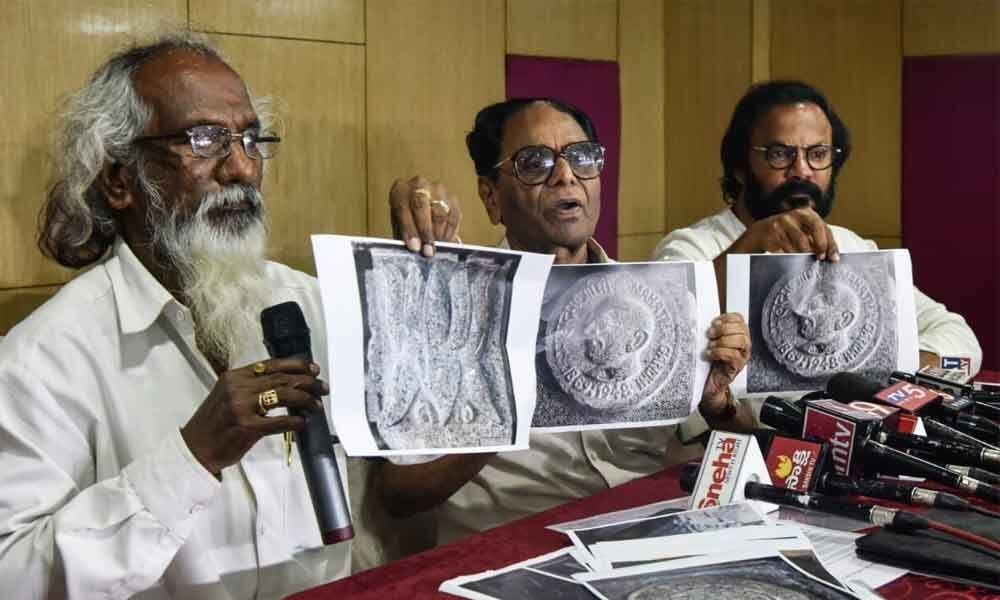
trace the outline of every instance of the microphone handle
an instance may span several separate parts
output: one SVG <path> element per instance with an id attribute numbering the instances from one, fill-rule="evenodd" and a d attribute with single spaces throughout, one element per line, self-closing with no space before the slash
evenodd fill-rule
<path id="1" fill-rule="evenodd" d="M 996 450 L 1000 450 L 1000 448 L 952 427 L 938 420 L 928 417 L 923 417 L 922 420 L 926 429 L 933 437 L 940 438 L 944 438 L 976 447 Z"/>
<path id="2" fill-rule="evenodd" d="M 929 453 L 937 459 L 951 463 L 982 467 L 1000 466 L 1000 451 L 981 448 L 958 442 L 906 434 L 881 432 L 875 436 L 882 443 L 898 449 L 913 449 Z"/>
<path id="3" fill-rule="evenodd" d="M 882 444 L 870 439 L 864 446 L 867 456 L 873 457 L 872 464 L 884 461 L 895 463 L 895 467 L 910 475 L 916 475 L 951 486 L 992 502 L 1000 502 L 1000 489 L 973 478 L 955 473 L 943 467 Z"/>

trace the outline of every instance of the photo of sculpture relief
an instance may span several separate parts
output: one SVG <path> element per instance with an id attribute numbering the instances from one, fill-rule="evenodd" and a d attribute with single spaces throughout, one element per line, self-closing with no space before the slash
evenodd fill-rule
<path id="1" fill-rule="evenodd" d="M 487 253 L 439 247 L 433 259 L 426 259 L 395 245 L 354 241 L 353 246 L 364 324 L 366 412 L 370 429 L 381 449 L 484 447 L 511 444 L 515 435 L 516 411 L 506 347 L 507 330 L 513 282 L 520 258 L 516 255 Z"/>
<path id="2" fill-rule="evenodd" d="M 693 264 L 621 264 L 553 267 L 546 285 L 537 348 L 538 399 L 532 426 L 537 427 L 563 427 L 657 421 L 686 417 L 690 409 L 695 361 L 696 317 Z"/>
<path id="3" fill-rule="evenodd" d="M 819 261 L 810 256 L 792 255 L 763 255 L 750 257 L 749 325 L 754 349 L 747 370 L 748 392 L 780 392 L 822 388 L 833 374 L 846 371 L 855 372 L 875 380 L 884 380 L 896 368 L 898 351 L 897 314 L 894 267 L 890 253 L 843 253 L 839 262 Z"/>

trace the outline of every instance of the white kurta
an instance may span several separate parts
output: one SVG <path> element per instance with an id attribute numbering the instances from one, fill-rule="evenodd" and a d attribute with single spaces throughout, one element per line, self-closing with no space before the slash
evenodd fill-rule
<path id="1" fill-rule="evenodd" d="M 323 547 L 298 456 L 290 468 L 286 465 L 281 435 L 269 436 L 255 445 L 238 465 L 224 469 L 220 483 L 195 460 L 178 433 L 215 384 L 217 375 L 196 348 L 191 314 L 155 280 L 120 239 L 110 257 L 64 286 L 57 295 L 11 331 L 0 345 L 0 551 L 0 589 L 10 598 L 277 598 L 348 574 L 351 543 Z M 326 342 L 316 280 L 276 263 L 267 263 L 267 275 L 274 290 L 273 302 L 298 301 L 311 327 L 315 362 L 326 366 Z M 257 343 L 235 362 L 241 365 L 268 357 L 262 343 Z"/>
<path id="2" fill-rule="evenodd" d="M 982 351 L 974 333 L 963 318 L 958 314 L 948 311 L 944 305 L 933 300 L 914 287 L 920 350 L 931 352 L 942 356 L 960 356 L 971 358 L 973 375 L 979 371 L 982 359 Z M 747 229 L 729 207 L 714 215 L 706 218 L 689 227 L 673 231 L 658 243 L 653 256 L 654 260 L 713 260 L 730 247 Z M 872 251 L 879 249 L 873 241 L 864 239 L 848 229 L 834 225 L 829 225 L 840 252 Z"/>

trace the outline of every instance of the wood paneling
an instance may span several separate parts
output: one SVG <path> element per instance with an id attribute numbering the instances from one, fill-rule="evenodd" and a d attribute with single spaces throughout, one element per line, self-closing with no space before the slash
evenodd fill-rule
<path id="1" fill-rule="evenodd" d="M 189 0 L 191 26 L 195 29 L 216 32 L 359 43 L 365 42 L 364 19 L 364 0 Z"/>
<path id="2" fill-rule="evenodd" d="M 718 182 L 722 170 L 719 158 L 719 146 L 736 102 L 745 92 L 751 81 L 752 0 L 672 0 L 666 4 L 665 21 L 666 59 L 665 100 L 666 154 L 666 198 L 667 230 L 684 227 L 719 210 L 724 206 Z"/>
<path id="3" fill-rule="evenodd" d="M 5 335 L 12 327 L 23 319 L 58 291 L 59 286 L 40 286 L 42 287 L 23 288 L 12 290 L 0 290 L 0 335 Z"/>
<path id="4" fill-rule="evenodd" d="M 798 78 L 814 84 L 824 92 L 852 133 L 854 150 L 838 181 L 837 201 L 829 221 L 871 235 L 900 237 L 900 167 L 901 105 L 900 0 L 843 0 L 839 2 L 816 0 L 772 0 L 772 48 L 771 71 L 774 78 Z"/>
<path id="5" fill-rule="evenodd" d="M 618 237 L 618 260 L 622 262 L 642 262 L 651 260 L 652 253 L 656 246 L 665 236 L 665 232 L 653 233 L 634 235 L 623 235 Z"/>
<path id="6" fill-rule="evenodd" d="M 298 269 L 315 273 L 309 235 L 315 233 L 334 233 L 364 235 L 367 231 L 364 85 L 365 55 L 362 46 L 289 40 L 217 35 L 213 37 L 256 95 L 274 96 L 284 134 L 280 154 L 268 162 L 264 185 L 271 221 L 271 254 L 277 260 Z"/>
<path id="7" fill-rule="evenodd" d="M 440 0 L 433 2 L 412 2 L 401 0 L 380 0 L 368 2 L 367 85 L 369 234 L 390 236 L 388 192 L 394 179 L 418 174 L 441 181 L 461 198 L 464 214 L 461 236 L 466 243 L 493 244 L 503 236 L 499 229 L 491 226 L 478 198 L 475 172 L 464 143 L 465 134 L 472 128 L 475 113 L 484 106 L 504 99 L 504 55 L 503 3 L 497 0 Z"/>
<path id="8" fill-rule="evenodd" d="M 35 246 L 36 219 L 52 175 L 48 145 L 50 131 L 57 119 L 59 98 L 83 85 L 91 72 L 114 50 L 130 37 L 150 31 L 161 24 L 182 23 L 186 17 L 184 0 L 160 1 L 94 0 L 79 3 L 54 0 L 23 0 L 0 3 L 0 20 L 3 24 L 3 33 L 0 37 L 0 113 L 5 115 L 5 132 L 0 138 L 0 153 L 4 158 L 0 171 L 0 288 L 58 283 L 67 280 L 73 273 L 43 258 Z"/>
<path id="9" fill-rule="evenodd" d="M 619 65 L 621 116 L 621 129 L 618 207 L 618 234 L 623 235 L 662 231 L 665 226 L 666 214 L 664 167 L 665 163 L 664 128 L 664 40 L 662 0 L 621 0 L 619 8 L 619 30 L 629 34 L 621 38 Z"/>
<path id="10" fill-rule="evenodd" d="M 756 82 L 770 79 L 770 0 L 753 0 L 752 9 L 752 80 Z"/>
<path id="11" fill-rule="evenodd" d="M 905 56 L 1000 53 L 1000 0 L 903 0 L 902 24 L 903 32 L 903 51 Z"/>
<path id="12" fill-rule="evenodd" d="M 615 60 L 618 56 L 617 29 L 617 17 L 618 3 L 614 0 L 507 0 L 507 52 L 512 54 L 589 59 Z"/>

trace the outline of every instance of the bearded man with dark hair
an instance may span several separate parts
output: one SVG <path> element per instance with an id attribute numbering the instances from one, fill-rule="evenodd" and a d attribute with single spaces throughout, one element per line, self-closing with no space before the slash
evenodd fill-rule
<path id="1" fill-rule="evenodd" d="M 839 252 L 877 251 L 876 244 L 843 227 L 827 224 L 825 220 L 834 206 L 837 178 L 853 150 L 849 130 L 823 94 L 817 88 L 800 81 L 772 81 L 754 85 L 738 103 L 721 144 L 720 154 L 723 170 L 721 181 L 723 195 L 729 205 L 721 211 L 686 228 L 673 231 L 659 243 L 653 255 L 656 260 L 714 260 L 720 288 L 724 287 L 726 258 L 730 253 L 797 252 L 814 254 L 820 260 L 839 260 Z M 982 352 L 975 335 L 963 318 L 914 288 L 921 365 L 940 366 L 940 356 L 970 357 L 973 375 L 981 368 Z"/>
<path id="2" fill-rule="evenodd" d="M 0 588 L 24 598 L 277 598 L 347 574 L 350 543 L 323 547 L 299 460 L 288 463 L 281 434 L 301 429 L 305 419 L 287 414 L 288 408 L 315 412 L 330 389 L 318 376 L 327 354 L 317 285 L 312 277 L 264 259 L 267 230 L 262 192 L 263 160 L 274 155 L 280 139 L 267 132 L 262 104 L 253 102 L 243 80 L 208 42 L 184 32 L 125 50 L 106 61 L 66 106 L 61 138 L 55 150 L 58 173 L 41 216 L 39 246 L 65 267 L 89 267 L 8 334 L 0 346 L 0 434 L 5 459 L 0 481 Z M 312 327 L 314 363 L 297 359 L 268 359 L 259 323 L 260 309 L 286 300 L 298 302 Z"/>

